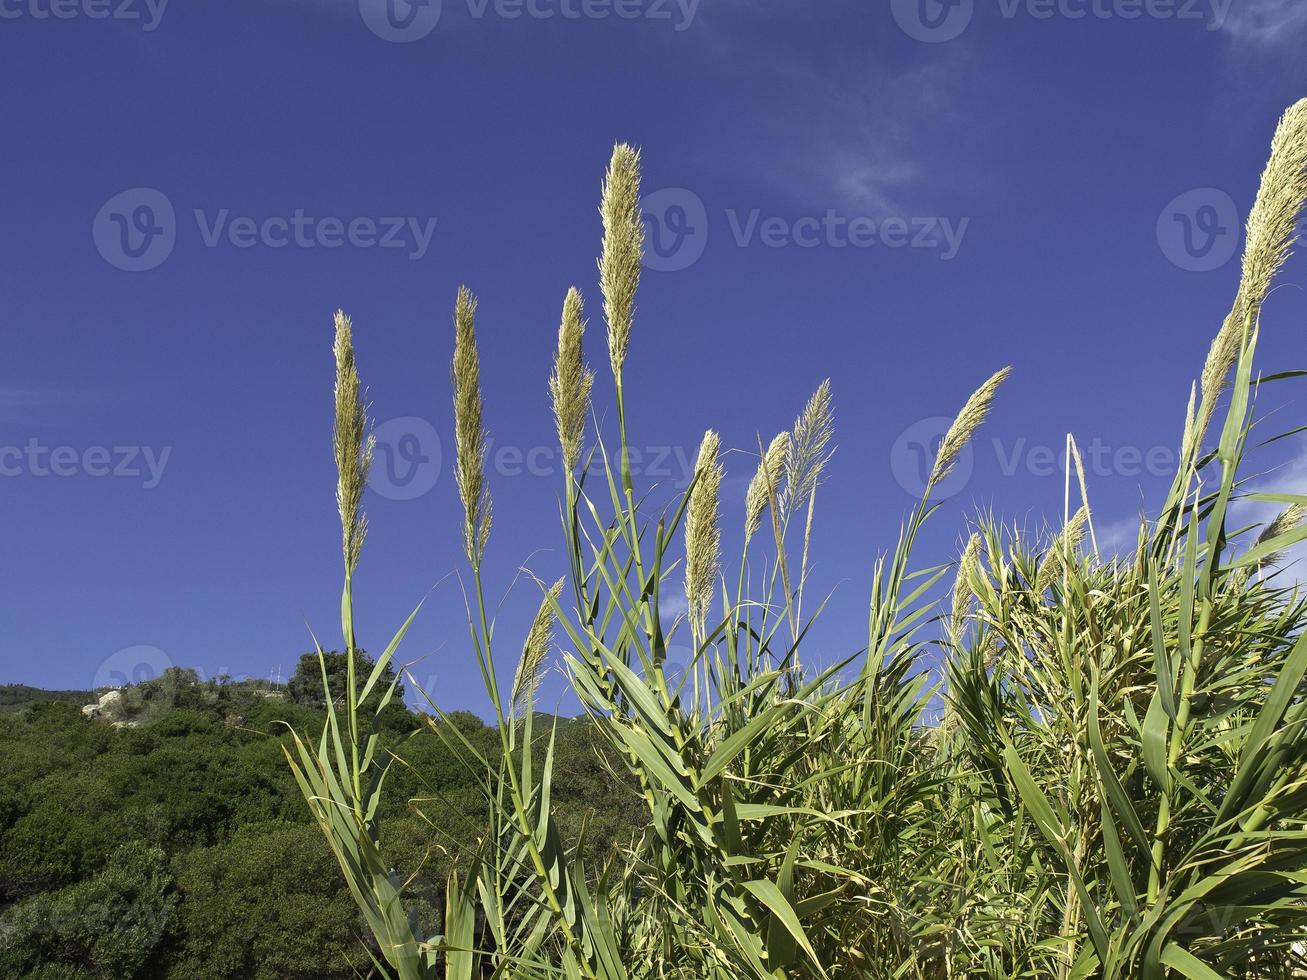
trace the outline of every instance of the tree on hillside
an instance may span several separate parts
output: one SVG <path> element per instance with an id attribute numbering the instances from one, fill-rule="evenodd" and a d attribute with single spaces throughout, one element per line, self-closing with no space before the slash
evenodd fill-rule
<path id="1" fill-rule="evenodd" d="M 288 694 L 291 701 L 302 706 L 321 709 L 325 707 L 322 671 L 317 652 L 310 652 L 302 655 L 288 684 Z M 334 701 L 339 705 L 344 703 L 348 677 L 348 658 L 344 652 L 328 651 L 323 654 L 329 687 Z M 375 667 L 375 661 L 360 649 L 355 655 L 356 682 L 360 691 Z M 393 667 L 388 663 L 363 709 L 375 704 L 396 677 Z M 404 691 L 401 684 L 397 688 L 392 704 L 403 707 Z"/>

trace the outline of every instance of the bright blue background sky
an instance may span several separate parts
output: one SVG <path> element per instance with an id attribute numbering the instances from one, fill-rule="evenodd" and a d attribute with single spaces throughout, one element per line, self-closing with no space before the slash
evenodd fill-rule
<path id="1" fill-rule="evenodd" d="M 1167 204 L 1191 189 L 1215 188 L 1183 203 L 1200 223 L 1229 197 L 1244 215 L 1279 111 L 1307 93 L 1307 13 L 1297 0 L 1235 0 L 1220 14 L 1200 3 L 1180 18 L 1130 17 L 1124 1 L 1079 19 L 1013 0 L 964 2 L 943 25 L 960 36 L 933 44 L 914 39 L 913 4 L 784 0 L 702 0 L 687 23 L 683 7 L 631 0 L 638 19 L 509 18 L 447 0 L 434 31 L 409 43 L 388 43 L 367 27 L 356 0 L 176 1 L 154 25 L 114 18 L 42 18 L 50 0 L 4 0 L 0 29 L 3 345 L 0 367 L 0 445 L 54 447 L 171 447 L 162 478 L 45 474 L 5 456 L 1 680 L 76 688 L 136 660 L 267 677 L 308 648 L 306 621 L 330 644 L 337 637 L 338 549 L 330 449 L 331 311 L 351 312 L 377 419 L 421 416 L 448 439 L 452 300 L 460 281 L 477 290 L 489 426 L 498 446 L 554 447 L 545 384 L 563 293 L 574 282 L 588 295 L 590 360 L 606 365 L 596 274 L 598 180 L 616 138 L 644 146 L 646 189 L 686 188 L 662 201 L 702 201 L 707 221 L 702 256 L 682 270 L 646 272 L 629 365 L 634 443 L 692 453 L 707 425 L 744 450 L 786 426 L 822 377 L 833 378 L 840 445 L 818 503 L 813 590 L 837 590 L 821 641 L 829 657 L 861 645 L 870 566 L 913 501 L 894 473 L 912 472 L 895 440 L 919 419 L 952 414 L 978 382 L 1004 363 L 1016 368 L 974 456 L 974 469 L 923 542 L 922 563 L 954 557 L 966 516 L 982 506 L 1033 524 L 1062 512 L 1062 480 L 1032 448 L 1060 448 L 1068 430 L 1085 446 L 1167 448 L 1177 442 L 1187 388 L 1234 293 L 1237 258 L 1200 272 L 1157 227 L 1180 228 Z M 375 651 L 428 587 L 462 565 L 455 488 L 446 459 L 432 491 L 409 501 L 368 494 L 372 531 L 358 581 L 362 641 Z M 416 261 L 402 248 L 207 247 L 194 210 L 207 222 L 240 217 L 437 218 L 429 249 Z M 513 475 L 512 457 L 492 478 L 497 510 L 489 582 L 500 589 L 527 558 L 543 577 L 557 573 L 556 476 Z M 758 220 L 837 216 L 968 222 L 955 257 L 924 247 L 737 244 L 732 227 Z M 450 578 L 437 590 L 406 647 L 441 706 L 482 708 L 485 702 L 467 646 L 458 587 Z M 120 271 L 96 247 L 97 214 L 117 193 L 142 186 L 162 193 L 176 210 L 175 249 L 149 272 Z M 1299 256 L 1267 308 L 1263 366 L 1302 368 L 1307 268 Z M 1153 504 L 1164 478 L 1139 474 L 1126 455 L 1089 476 L 1102 536 L 1119 539 L 1142 500 Z M 509 671 L 535 595 L 522 587 L 503 608 L 501 652 Z M 734 550 L 740 495 L 753 463 L 732 458 L 727 550 Z M 1281 385 L 1282 427 L 1302 423 L 1297 391 Z M 100 244 L 113 255 L 114 218 L 99 216 Z M 1307 469 L 1290 458 L 1279 482 L 1300 482 Z M 1229 234 L 1208 253 L 1218 259 L 1237 244 Z M 363 0 L 373 24 L 387 12 Z"/>

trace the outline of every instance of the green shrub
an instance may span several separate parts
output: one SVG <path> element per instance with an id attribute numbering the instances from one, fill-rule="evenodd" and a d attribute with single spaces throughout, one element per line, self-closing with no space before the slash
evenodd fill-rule
<path id="1" fill-rule="evenodd" d="M 50 894 L 29 898 L 6 911 L 0 919 L 0 974 L 15 977 L 82 977 L 97 980 L 132 980 L 145 977 L 175 924 L 178 900 L 173 893 L 166 858 L 161 850 L 131 843 L 116 850 L 104 870 L 91 879 Z"/>
<path id="2" fill-rule="evenodd" d="M 186 852 L 173 861 L 181 901 L 179 923 L 180 943 L 168 975 L 171 980 L 335 980 L 354 976 L 347 964 L 366 960 L 359 936 L 358 914 L 333 869 L 332 858 L 319 833 L 313 826 L 279 821 L 242 826 L 227 842 Z"/>

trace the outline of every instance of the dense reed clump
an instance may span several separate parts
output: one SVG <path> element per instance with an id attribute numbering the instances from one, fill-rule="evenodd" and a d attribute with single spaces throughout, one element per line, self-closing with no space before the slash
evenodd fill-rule
<path id="1" fill-rule="evenodd" d="M 500 745 L 492 757 L 434 721 L 429 732 L 480 779 L 487 830 L 479 849 L 462 851 L 444 890 L 442 927 L 428 935 L 406 913 L 409 883 L 392 879 L 374 812 L 376 787 L 399 758 L 377 752 L 376 722 L 361 713 L 409 625 L 402 627 L 367 680 L 354 679 L 317 743 L 297 738 L 291 765 L 364 915 L 376 974 L 407 980 L 496 978 L 614 980 L 1057 978 L 1061 980 L 1291 980 L 1307 966 L 1307 602 L 1276 564 L 1307 535 L 1303 488 L 1254 493 L 1241 476 L 1257 395 L 1270 383 L 1294 383 L 1295 371 L 1256 380 L 1253 369 L 1262 303 L 1288 254 L 1307 193 L 1307 101 L 1282 119 L 1250 220 L 1241 281 L 1185 411 L 1180 463 L 1167 496 L 1129 553 L 1100 555 L 1079 448 L 1070 437 L 1062 527 L 1031 536 L 983 515 L 967 538 L 948 591 L 949 565 L 914 567 L 914 542 L 941 505 L 932 496 L 991 411 L 1008 369 L 992 374 L 966 401 L 939 446 L 926 493 L 905 519 L 895 547 L 872 563 L 867 635 L 833 663 L 798 656 L 817 614 L 802 609 L 817 492 L 833 449 L 834 403 L 829 382 L 820 384 L 791 429 L 757 448 L 758 465 L 747 490 L 734 595 L 719 509 L 726 454 L 715 431 L 705 433 L 692 484 L 653 519 L 629 468 L 624 383 L 640 268 L 639 154 L 618 145 L 603 185 L 600 275 L 618 415 L 615 455 L 598 435 L 595 473 L 579 465 L 593 382 L 584 360 L 580 293 L 568 292 L 549 386 L 565 468 L 562 509 L 567 574 L 542 592 L 507 698 L 502 698 L 482 574 L 490 520 L 482 401 L 470 293 L 458 293 L 453 371 L 458 481 L 471 577 L 467 634 L 496 717 Z M 585 866 L 579 841 L 566 839 L 551 801 L 553 732 L 536 730 L 533 699 L 557 632 L 572 687 L 645 815 L 641 834 L 604 867 Z M 337 319 L 337 450 L 347 570 L 342 622 L 353 651 L 350 581 L 364 536 L 358 500 L 370 455 L 348 320 Z M 1231 523 L 1228 510 L 1241 499 L 1277 508 L 1261 527 Z M 667 622 L 663 592 L 681 576 L 689 615 Z M 668 656 L 683 629 L 690 633 L 691 663 Z M 1200 448 L 1224 407 L 1217 450 Z"/>

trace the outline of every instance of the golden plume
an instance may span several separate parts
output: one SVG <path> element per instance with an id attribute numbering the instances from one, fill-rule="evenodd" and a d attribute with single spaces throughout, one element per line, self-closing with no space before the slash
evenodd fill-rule
<path id="1" fill-rule="evenodd" d="M 600 210 L 604 231 L 602 254 L 599 260 L 600 282 L 608 328 L 608 342 L 611 366 L 615 375 L 619 375 L 628 350 L 635 305 L 635 296 L 640 282 L 644 232 L 640 207 L 640 153 L 627 144 L 616 144 L 603 184 Z"/>
<path id="2" fill-rule="evenodd" d="M 695 467 L 695 482 L 692 488 L 685 519 L 686 556 L 685 581 L 689 621 L 696 636 L 702 636 L 720 568 L 720 542 L 719 497 L 724 470 L 719 461 L 720 439 L 714 431 L 708 430 L 703 437 Z"/>
<path id="3" fill-rule="evenodd" d="M 594 374 L 585 366 L 582 345 L 586 324 L 584 319 L 582 297 L 577 289 L 571 288 L 565 297 L 553 370 L 549 383 L 558 435 L 564 462 L 569 472 L 575 469 L 582 452 L 584 428 L 589 409 Z"/>
<path id="4" fill-rule="evenodd" d="M 790 442 L 790 433 L 781 431 L 772 441 L 762 456 L 757 470 L 749 485 L 746 496 L 745 539 L 749 539 L 760 529 L 762 516 L 770 502 L 779 497 L 781 480 L 785 470 Z"/>
<path id="5" fill-rule="evenodd" d="M 1241 278 L 1233 307 L 1212 343 L 1201 376 L 1201 406 L 1197 425 L 1188 433 L 1194 448 L 1201 441 L 1212 418 L 1216 402 L 1245 343 L 1245 332 L 1256 328 L 1261 308 L 1275 278 L 1290 254 L 1298 235 L 1297 220 L 1307 199 L 1307 98 L 1292 105 L 1282 116 L 1272 139 L 1270 155 L 1262 175 L 1258 193 L 1247 220 Z"/>
<path id="6" fill-rule="evenodd" d="M 483 418 L 483 400 L 480 381 L 479 357 L 475 334 L 476 297 L 465 286 L 459 286 L 455 311 L 455 345 L 451 371 L 454 396 L 456 456 L 456 479 L 465 514 L 464 535 L 465 554 L 473 565 L 479 565 L 488 537 L 492 519 L 492 507 L 489 489 L 485 476 L 485 464 L 487 453 L 487 434 Z"/>
<path id="7" fill-rule="evenodd" d="M 990 377 L 970 397 L 954 420 L 941 442 L 927 487 L 927 492 L 948 475 L 960 454 L 989 414 L 997 390 L 1011 372 L 1011 367 L 1005 367 Z"/>
<path id="8" fill-rule="evenodd" d="M 971 584 L 971 579 L 980 566 L 980 554 L 982 541 L 980 533 L 973 533 L 966 544 L 959 563 L 953 590 L 950 622 L 955 644 L 961 635 L 967 613 L 974 594 Z"/>
<path id="9" fill-rule="evenodd" d="M 350 318 L 339 309 L 335 314 L 335 336 L 333 348 L 336 366 L 335 401 L 335 416 L 333 432 L 333 448 L 338 477 L 336 496 L 342 531 L 343 554 L 347 575 L 352 574 L 357 565 L 367 532 L 367 519 L 361 508 L 361 499 L 366 486 L 376 439 L 368 432 L 369 426 L 362 388 L 356 366 Z"/>
<path id="10" fill-rule="evenodd" d="M 536 691 L 540 682 L 543 665 L 547 657 L 553 638 L 555 618 L 553 608 L 562 591 L 564 581 L 561 577 L 547 590 L 527 635 L 512 685 L 511 698 L 514 714 L 519 717 L 532 710 Z"/>
<path id="11" fill-rule="evenodd" d="M 1060 570 L 1065 567 L 1070 567 L 1070 563 L 1080 546 L 1084 536 L 1089 514 L 1087 507 L 1082 505 L 1070 519 L 1051 544 L 1037 571 L 1035 587 L 1037 592 L 1042 592 L 1050 586 Z"/>

